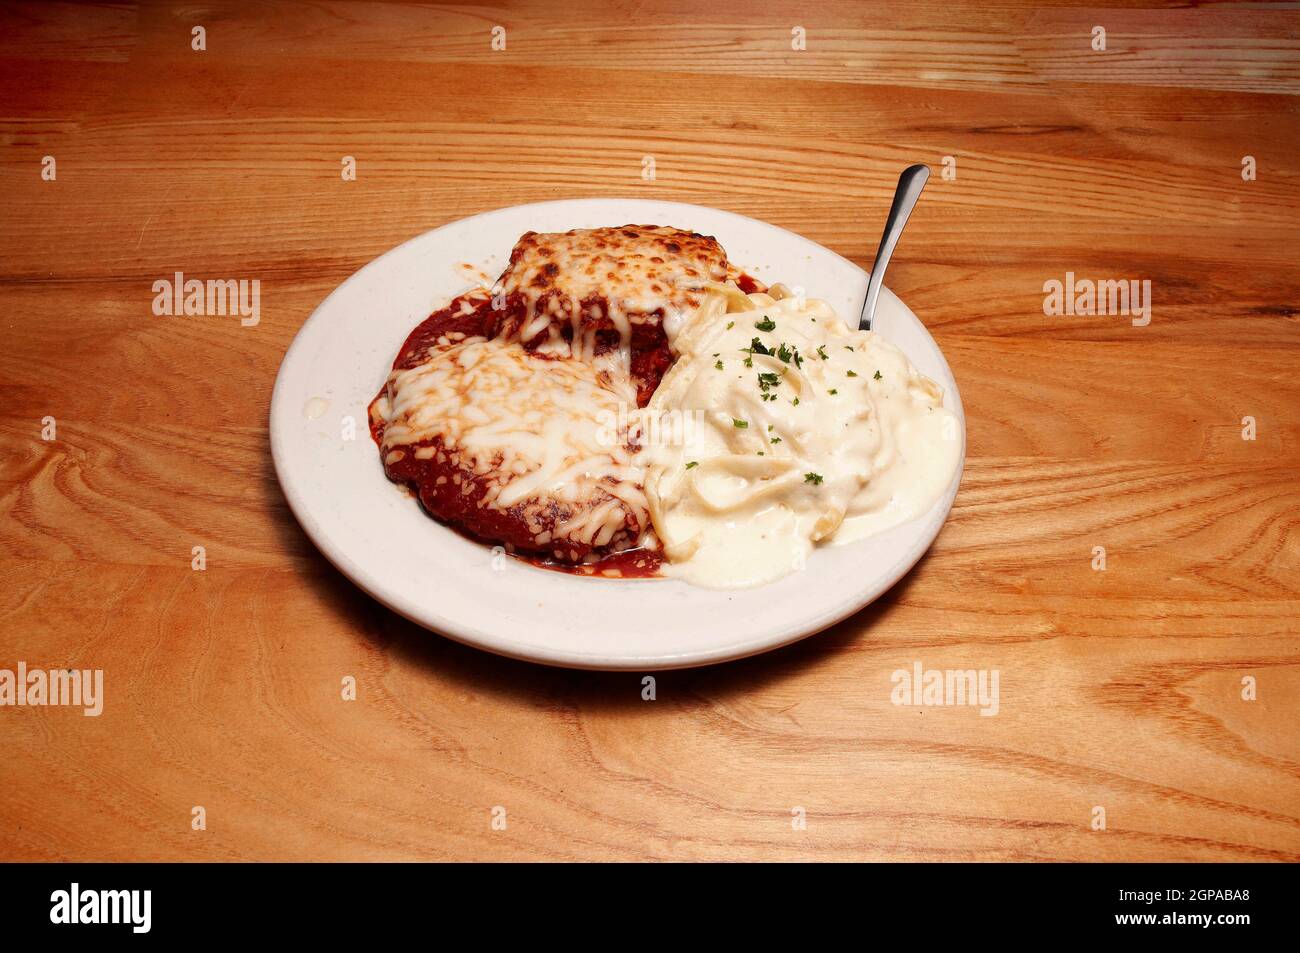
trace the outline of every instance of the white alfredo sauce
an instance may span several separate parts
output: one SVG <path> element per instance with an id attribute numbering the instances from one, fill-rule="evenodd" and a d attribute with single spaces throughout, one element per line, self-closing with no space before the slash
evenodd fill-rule
<path id="1" fill-rule="evenodd" d="M 672 345 L 679 355 L 647 408 L 677 425 L 660 429 L 680 439 L 657 441 L 642 452 L 647 462 L 646 493 L 666 557 L 664 572 L 713 589 L 759 585 L 801 568 L 815 544 L 853 542 L 923 514 L 948 489 L 960 463 L 961 431 L 956 416 L 942 406 L 942 389 L 915 370 L 902 351 L 870 332 L 849 330 L 828 304 L 759 294 L 749 296 L 756 310 L 721 314 L 701 312 L 676 335 Z"/>

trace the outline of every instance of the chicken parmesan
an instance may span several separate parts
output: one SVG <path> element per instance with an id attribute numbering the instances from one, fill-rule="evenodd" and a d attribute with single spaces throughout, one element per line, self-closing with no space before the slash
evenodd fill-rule
<path id="1" fill-rule="evenodd" d="M 702 302 L 707 286 L 728 279 L 726 254 L 714 238 L 667 227 L 630 225 L 553 234 L 526 233 L 516 244 L 497 286 L 504 305 L 494 326 L 495 333 L 541 355 L 574 359 L 595 366 L 613 382 L 630 379 L 636 387 L 638 404 L 645 405 L 671 361 L 669 339 Z"/>
<path id="2" fill-rule="evenodd" d="M 428 513 L 473 537 L 556 563 L 589 567 L 613 555 L 634 550 L 640 555 L 604 567 L 619 574 L 652 570 L 659 558 L 645 494 L 637 409 L 647 403 L 673 359 L 668 338 L 703 304 L 709 286 L 728 278 L 726 255 L 713 238 L 674 228 L 632 225 L 522 236 L 494 287 L 463 295 L 418 325 L 402 346 L 385 387 L 370 407 L 370 422 L 388 478 L 411 487 Z"/>

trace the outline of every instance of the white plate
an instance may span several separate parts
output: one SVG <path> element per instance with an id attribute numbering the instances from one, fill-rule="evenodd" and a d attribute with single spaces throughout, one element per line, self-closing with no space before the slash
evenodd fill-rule
<path id="1" fill-rule="evenodd" d="M 851 545 L 818 548 L 803 571 L 751 590 L 712 591 L 675 580 L 616 580 L 580 577 L 535 567 L 492 552 L 433 521 L 386 477 L 366 424 L 367 406 L 383 384 L 402 342 L 416 324 L 472 283 L 459 263 L 475 264 L 495 278 L 520 234 L 632 223 L 668 225 L 716 236 L 734 263 L 762 280 L 803 287 L 808 296 L 828 300 L 846 320 L 857 320 L 868 274 L 840 256 L 798 235 L 756 220 L 705 207 L 659 201 L 587 199 L 547 202 L 492 211 L 422 234 L 372 261 L 330 294 L 301 328 L 282 362 L 272 400 L 270 430 L 276 472 L 290 507 L 312 540 L 335 566 L 381 603 L 413 621 L 454 639 L 504 655 L 562 666 L 643 671 L 700 665 L 753 655 L 816 633 L 855 612 L 882 594 L 912 567 L 936 537 L 951 507 L 961 475 L 927 514 L 883 534 Z M 887 289 L 878 306 L 876 329 L 945 390 L 945 403 L 962 423 L 962 460 L 965 448 L 965 423 L 958 390 L 940 350 L 918 318 Z M 355 423 L 354 439 L 344 439 L 347 417 Z"/>

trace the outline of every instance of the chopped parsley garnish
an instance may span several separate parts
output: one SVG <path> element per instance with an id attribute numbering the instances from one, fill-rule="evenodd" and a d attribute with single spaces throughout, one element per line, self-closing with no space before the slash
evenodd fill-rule
<path id="1" fill-rule="evenodd" d="M 768 332 L 774 330 L 776 326 L 774 321 L 768 316 L 764 316 L 763 320 L 754 324 L 755 328 L 761 331 Z"/>
<path id="2" fill-rule="evenodd" d="M 740 429 L 747 429 L 749 425 L 748 421 L 733 418 L 733 427 Z"/>
<path id="3" fill-rule="evenodd" d="M 819 485 L 823 483 L 823 476 L 812 472 L 804 473 L 804 478 L 805 482 L 810 484 Z"/>
<path id="4" fill-rule="evenodd" d="M 698 461 L 691 461 L 686 464 L 684 468 L 688 470 L 698 466 Z"/>
<path id="5" fill-rule="evenodd" d="M 781 437 L 774 437 L 770 439 L 770 444 L 778 444 L 782 442 Z"/>
<path id="6" fill-rule="evenodd" d="M 724 368 L 723 361 L 719 360 L 715 362 L 715 368 L 719 370 L 723 370 Z"/>
<path id="7" fill-rule="evenodd" d="M 734 327 L 735 322 L 731 321 L 727 324 L 726 329 L 729 330 Z"/>
<path id="8" fill-rule="evenodd" d="M 883 379 L 881 374 L 879 370 L 877 370 L 874 375 L 873 379 L 878 380 Z"/>
<path id="9" fill-rule="evenodd" d="M 857 373 L 851 370 L 850 369 L 847 373 L 848 378 L 849 377 L 858 377 Z"/>
<path id="10" fill-rule="evenodd" d="M 792 405 L 796 406 L 799 405 L 800 401 L 798 397 L 796 396 L 792 401 Z"/>
<path id="11" fill-rule="evenodd" d="M 762 353 L 776 357 L 782 362 L 788 364 L 793 362 L 796 367 L 802 367 L 803 359 L 796 348 L 793 348 L 782 341 L 775 352 L 766 349 L 759 351 L 755 348 L 755 353 Z M 757 345 L 757 338 L 755 342 Z"/>
<path id="12" fill-rule="evenodd" d="M 838 391 L 837 389 L 833 388 L 832 388 L 827 392 L 832 395 L 837 395 Z"/>
<path id="13" fill-rule="evenodd" d="M 853 353 L 854 349 L 852 346 L 846 346 L 848 345 L 844 346 L 844 349 L 849 351 Z"/>
<path id="14" fill-rule="evenodd" d="M 819 357 L 823 360 L 828 360 L 828 356 L 825 352 L 825 346 L 824 345 L 817 347 L 817 353 Z"/>
<path id="15" fill-rule="evenodd" d="M 760 389 L 765 391 L 773 387 L 779 386 L 781 382 L 780 375 L 774 372 L 762 372 L 757 375 Z"/>
<path id="16" fill-rule="evenodd" d="M 754 354 L 765 355 L 769 355 L 772 353 L 757 337 L 753 337 L 750 348 L 744 348 L 740 350 L 747 355 L 743 363 L 747 367 L 753 368 L 753 363 L 752 359 Z"/>

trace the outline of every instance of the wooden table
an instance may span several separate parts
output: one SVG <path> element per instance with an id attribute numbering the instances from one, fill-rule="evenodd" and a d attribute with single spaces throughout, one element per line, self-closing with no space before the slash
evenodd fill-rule
<path id="1" fill-rule="evenodd" d="M 1300 12 L 1277 9 L 1130 10 L 965 2 L 760 4 L 729 0 L 609 4 L 584 1 L 513 6 L 255 5 L 197 17 L 182 7 L 9 6 L 0 29 L 3 351 L 0 667 L 103 669 L 104 713 L 34 706 L 0 708 L 0 857 L 33 859 L 652 858 L 1300 860 L 1300 333 L 1298 299 Z M 427 229 L 490 208 L 555 197 L 653 197 L 708 204 L 778 223 L 868 265 L 898 170 L 919 161 L 936 171 L 888 277 L 945 349 L 968 408 L 969 458 L 952 518 L 929 555 L 888 597 L 826 633 L 763 658 L 658 676 L 657 701 L 642 701 L 640 675 L 552 670 L 467 649 L 407 623 L 367 598 L 318 554 L 292 518 L 272 473 L 266 423 L 276 367 L 300 324 L 333 287 L 377 254 Z M 261 280 L 261 321 L 154 315 L 152 284 L 174 275 Z M 924 668 L 999 671 L 1000 710 L 892 704 L 892 672 Z M 1085 279 L 1150 281 L 1151 319 L 1045 313 L 1046 282 Z M 343 677 L 356 678 L 357 700 L 341 699 Z"/>

